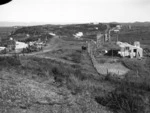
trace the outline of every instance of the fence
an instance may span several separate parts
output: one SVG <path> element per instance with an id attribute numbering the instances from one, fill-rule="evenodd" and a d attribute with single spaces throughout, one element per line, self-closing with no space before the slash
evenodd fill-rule
<path id="1" fill-rule="evenodd" d="M 100 74 L 101 74 L 99 71 L 97 65 L 98 67 L 98 63 L 95 58 L 93 54 L 94 53 L 92 45 L 93 45 L 95 44 L 91 41 L 92 42 L 88 42 L 88 53 L 91 59 L 93 65 L 96 71 Z"/>
<path id="2" fill-rule="evenodd" d="M 116 76 L 120 78 L 124 77 L 123 76 L 119 76 L 117 75 L 122 75 L 126 74 L 129 70 L 125 67 L 120 64 L 107 64 L 109 65 L 105 64 L 107 65 L 99 64 L 94 55 L 95 50 L 94 52 L 95 47 L 93 46 L 96 46 L 95 43 L 93 43 L 92 41 L 88 43 L 88 53 L 91 59 L 93 65 L 96 71 L 101 75 L 106 75 L 111 74 L 112 76 Z M 114 59 L 113 60 L 114 62 Z"/>

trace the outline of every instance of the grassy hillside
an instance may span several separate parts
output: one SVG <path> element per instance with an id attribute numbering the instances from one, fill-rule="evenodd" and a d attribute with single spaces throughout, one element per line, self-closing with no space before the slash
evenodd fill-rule
<path id="1" fill-rule="evenodd" d="M 125 76 L 124 79 L 119 79 L 116 75 L 108 74 L 105 76 L 98 74 L 93 66 L 87 50 L 82 50 L 82 46 L 86 46 L 85 40 L 83 41 L 78 40 L 74 40 L 73 34 L 79 32 L 79 31 L 84 33 L 84 39 L 95 39 L 96 34 L 100 29 L 102 32 L 106 29 L 106 25 L 102 24 L 95 25 L 91 24 L 77 24 L 73 25 L 58 25 L 54 26 L 50 25 L 40 26 L 24 27 L 16 30 L 12 36 L 23 39 L 25 34 L 30 34 L 30 39 L 41 37 L 42 38 L 46 37 L 47 33 L 52 32 L 61 37 L 52 39 L 56 39 L 50 47 L 44 53 L 40 52 L 36 54 L 23 56 L 13 55 L 15 56 L 8 57 L 0 56 L 0 113 L 22 113 L 26 112 L 33 113 L 150 113 L 150 84 L 149 82 L 150 78 L 150 61 L 148 57 L 140 60 L 134 59 L 123 58 L 122 60 L 120 57 L 119 61 L 130 70 Z M 119 34 L 119 41 L 132 42 L 139 40 L 143 44 L 149 45 L 149 33 L 150 27 L 146 26 L 134 26 L 130 29 L 126 26 L 124 26 Z M 95 27 L 100 28 L 96 31 Z"/>
<path id="2" fill-rule="evenodd" d="M 74 61 L 78 64 L 67 64 L 53 60 L 35 57 L 16 57 L 18 56 L 10 57 L 0 57 L 0 68 L 1 66 L 0 75 L 1 73 L 0 81 L 3 85 L 0 88 L 0 101 L 1 105 L 0 108 L 1 112 L 12 113 L 21 113 L 27 111 L 33 113 L 38 113 L 43 112 L 47 113 L 51 112 L 52 113 L 56 112 L 61 113 L 102 113 L 114 113 L 118 112 L 123 113 L 143 113 L 150 111 L 148 104 L 149 104 L 149 79 L 147 76 L 146 70 L 149 72 L 149 62 L 145 65 L 139 61 L 140 62 L 130 61 L 124 59 L 124 65 L 131 69 L 131 71 L 124 80 L 120 80 L 114 77 L 108 76 L 104 77 L 97 75 L 93 68 L 90 60 L 86 51 L 81 51 L 83 52 L 77 53 L 78 57 L 78 62 Z M 135 69 L 139 71 L 138 78 L 136 73 Z M 145 71 L 143 68 L 147 68 Z M 142 68 L 141 67 L 141 66 L 146 66 Z"/>
<path id="3" fill-rule="evenodd" d="M 15 31 L 15 28 L 13 27 L 0 27 L 0 35 L 1 39 L 5 39 L 6 38 L 14 31 Z"/>
<path id="4" fill-rule="evenodd" d="M 79 64 L 73 65 L 61 63 L 53 60 L 41 58 L 33 57 L 19 57 L 15 56 L 11 57 L 0 58 L 0 65 L 1 69 L 0 72 L 1 78 L 0 76 L 0 81 L 3 85 L 0 88 L 0 112 L 13 113 L 23 113 L 24 111 L 32 113 L 39 113 L 43 112 L 47 113 L 51 112 L 52 113 L 58 112 L 59 113 L 96 113 L 100 112 L 105 113 L 112 113 L 104 107 L 98 104 L 94 99 L 94 95 L 98 94 L 102 94 L 106 91 L 103 91 L 107 89 L 112 90 L 112 85 L 107 84 L 107 87 L 103 81 L 99 82 L 100 78 L 95 76 L 92 74 L 88 74 L 87 70 L 85 74 Z M 90 61 L 82 57 L 82 61 L 85 60 L 89 62 Z M 89 68 L 93 68 L 92 66 Z"/>
<path id="5" fill-rule="evenodd" d="M 60 36 L 64 39 L 68 40 L 73 39 L 74 36 L 73 35 L 79 32 L 83 32 L 84 36 L 81 38 L 90 39 L 95 39 L 96 35 L 98 31 L 104 31 L 106 29 L 106 25 L 102 24 L 96 24 L 98 25 L 90 24 L 76 24 L 72 25 L 53 25 L 55 26 L 49 25 L 37 26 L 25 27 L 18 29 L 12 34 L 12 36 L 17 37 L 17 35 L 24 34 L 28 34 L 32 36 L 36 35 L 40 35 L 50 33 L 52 32 L 59 36 Z"/>
<path id="6" fill-rule="evenodd" d="M 130 25 L 131 27 L 130 29 L 129 26 L 125 25 L 126 26 L 123 26 L 118 35 L 119 39 L 118 37 L 119 42 L 120 41 L 127 42 L 133 44 L 135 40 L 136 41 L 140 41 L 141 44 L 146 45 L 150 45 L 150 26 L 143 26 L 145 25 L 141 26 L 134 26 Z M 112 32 L 112 36 L 113 36 L 112 40 L 117 40 L 116 38 L 117 36 L 117 34 L 116 34 Z"/>

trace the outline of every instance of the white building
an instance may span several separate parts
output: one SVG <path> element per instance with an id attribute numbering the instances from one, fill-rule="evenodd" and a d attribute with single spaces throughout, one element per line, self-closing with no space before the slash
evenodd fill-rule
<path id="1" fill-rule="evenodd" d="M 95 27 L 96 30 L 98 30 L 98 27 Z"/>
<path id="2" fill-rule="evenodd" d="M 55 36 L 57 35 L 53 33 L 49 33 L 49 35 Z"/>
<path id="3" fill-rule="evenodd" d="M 129 56 L 131 58 L 135 58 L 133 57 L 139 58 L 143 57 L 143 50 L 140 46 L 140 43 L 136 41 L 134 44 L 135 45 L 129 45 L 131 44 L 121 42 L 117 42 L 117 44 L 120 48 L 120 51 L 118 53 L 123 57 Z"/>
<path id="4" fill-rule="evenodd" d="M 83 36 L 83 32 L 79 32 L 75 34 L 74 37 L 78 39 L 79 39 Z"/>
<path id="5" fill-rule="evenodd" d="M 0 47 L 0 51 L 4 50 L 6 47 Z"/>
<path id="6" fill-rule="evenodd" d="M 21 52 L 23 49 L 28 47 L 28 44 L 24 43 L 25 42 L 20 42 L 16 41 L 15 48 L 16 53 L 17 52 Z"/>
<path id="7" fill-rule="evenodd" d="M 117 25 L 116 28 L 120 30 L 122 26 L 121 25 Z"/>

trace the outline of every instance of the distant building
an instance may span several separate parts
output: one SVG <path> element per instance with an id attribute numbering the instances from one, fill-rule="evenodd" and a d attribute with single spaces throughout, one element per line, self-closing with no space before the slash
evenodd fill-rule
<path id="1" fill-rule="evenodd" d="M 121 25 L 117 25 L 116 28 L 120 30 L 122 27 Z"/>
<path id="2" fill-rule="evenodd" d="M 131 44 L 121 42 L 117 42 L 117 44 L 120 48 L 120 51 L 118 53 L 123 57 L 129 56 L 131 58 L 135 58 L 133 57 L 139 58 L 143 57 L 143 50 L 140 46 L 140 42 L 137 42 L 137 41 L 133 44 L 135 45 L 129 45 Z"/>
<path id="3" fill-rule="evenodd" d="M 16 41 L 15 46 L 15 51 L 17 52 L 21 52 L 23 49 L 28 47 L 28 44 L 24 43 L 25 42 L 20 42 Z"/>
<path id="4" fill-rule="evenodd" d="M 56 34 L 55 34 L 51 32 L 50 34 L 49 32 L 49 35 L 56 36 Z"/>
<path id="5" fill-rule="evenodd" d="M 75 34 L 74 37 L 78 39 L 79 39 L 83 36 L 83 32 L 79 32 Z"/>
<path id="6" fill-rule="evenodd" d="M 7 40 L 4 45 L 5 45 L 7 53 L 8 52 L 13 51 L 18 52 L 22 50 L 24 49 L 22 48 L 27 48 L 28 46 L 29 45 L 23 42 L 16 41 L 15 39 L 11 38 L 9 39 L 11 40 Z"/>
<path id="7" fill-rule="evenodd" d="M 5 50 L 6 47 L 0 47 L 0 52 L 4 50 Z"/>
<path id="8" fill-rule="evenodd" d="M 94 28 L 97 30 L 100 28 L 96 27 Z"/>
<path id="9" fill-rule="evenodd" d="M 29 38 L 31 36 L 29 34 L 25 34 L 27 35 L 25 36 Z"/>

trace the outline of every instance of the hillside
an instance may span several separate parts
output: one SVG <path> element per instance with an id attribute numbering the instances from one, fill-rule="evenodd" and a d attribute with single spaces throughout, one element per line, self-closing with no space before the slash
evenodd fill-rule
<path id="1" fill-rule="evenodd" d="M 11 35 L 5 35 L 5 40 L 12 36 L 15 39 L 27 42 L 36 40 L 39 38 L 44 39 L 47 37 L 49 40 L 42 50 L 36 52 L 16 54 L 0 54 L 0 113 L 76 113 L 150 113 L 150 82 L 149 84 L 150 76 L 150 57 L 145 55 L 140 60 L 136 58 L 130 59 L 117 56 L 111 50 L 109 54 L 104 54 L 102 48 L 110 49 L 114 47 L 115 42 L 105 42 L 100 49 L 96 49 L 94 45 L 90 47 L 88 41 L 92 39 L 95 40 L 97 32 L 105 32 L 107 25 L 105 24 L 73 24 L 69 25 L 48 25 L 21 27 L 17 29 L 0 29 L 1 31 L 7 34 L 11 31 Z M 128 26 L 123 25 L 123 26 L 119 34 L 119 40 L 132 43 L 136 40 L 140 41 L 142 45 L 146 45 L 145 47 L 150 45 L 149 36 L 150 26 L 132 26 L 130 30 Z M 83 32 L 82 40 L 75 39 L 73 35 L 78 32 Z M 92 53 L 95 58 L 95 60 L 99 65 L 99 72 L 94 64 Z M 115 68 L 117 74 L 108 72 L 109 67 L 113 72 Z M 119 70 L 126 70 L 125 74 L 119 74 Z M 112 39 L 115 40 L 116 34 L 112 31 Z M 48 33 L 53 33 L 57 36 L 52 36 Z M 116 24 L 112 23 L 110 27 L 112 27 Z M 105 71 L 105 73 L 100 73 L 100 71 Z M 105 70 L 101 67 L 106 67 Z"/>
<path id="2" fill-rule="evenodd" d="M 133 44 L 134 41 L 141 41 L 139 42 L 143 45 L 150 45 L 150 26 L 149 24 L 147 25 L 140 23 L 140 25 L 138 24 L 139 25 L 132 23 L 134 24 L 124 24 L 123 23 L 122 28 L 118 34 L 118 40 L 120 41 L 127 42 Z M 112 32 L 112 40 L 115 40 L 116 41 L 117 34 Z"/>
<path id="3" fill-rule="evenodd" d="M 93 67 L 89 57 L 86 51 L 81 51 L 81 45 L 85 44 L 82 42 L 74 42 L 66 41 L 68 42 L 62 40 L 56 39 L 56 42 L 54 42 L 57 46 L 53 51 L 49 51 L 44 54 L 40 53 L 31 55 L 20 56 L 4 57 L 0 57 L 0 65 L 1 69 L 0 72 L 1 74 L 0 81 L 3 85 L 0 88 L 0 112 L 13 113 L 21 113 L 25 112 L 36 113 L 79 113 L 96 113 L 100 112 L 105 113 L 112 113 L 107 108 L 99 104 L 95 100 L 95 96 L 101 94 L 106 93 L 112 90 L 113 86 L 108 83 L 101 81 L 101 76 L 98 75 Z M 60 47 L 64 52 L 61 58 L 62 53 L 60 51 Z M 53 55 L 55 59 L 52 59 Z M 68 60 L 65 58 L 69 58 Z"/>
<path id="4" fill-rule="evenodd" d="M 122 25 L 129 26 L 127 25 L 136 26 L 144 26 L 145 27 L 150 26 L 150 22 L 135 22 L 131 23 L 121 23 Z"/>
<path id="5" fill-rule="evenodd" d="M 70 24 L 72 25 L 49 25 L 37 26 L 27 27 L 23 27 L 19 29 L 18 29 L 10 36 L 14 36 L 14 37 L 18 35 L 19 34 L 28 34 L 32 36 L 36 35 L 40 35 L 44 34 L 51 33 L 51 32 L 59 36 L 66 38 L 66 40 L 73 39 L 74 37 L 73 35 L 79 32 L 83 32 L 84 36 L 82 38 L 88 39 L 89 38 L 93 38 L 93 37 L 95 38 L 97 32 L 100 31 L 104 31 L 106 29 L 106 25 L 102 24 L 96 24 L 98 25 L 90 24 L 72 24 L 74 25 Z"/>
<path id="6" fill-rule="evenodd" d="M 7 38 L 10 34 L 16 30 L 14 27 L 0 27 L 0 38 L 3 39 Z"/>

